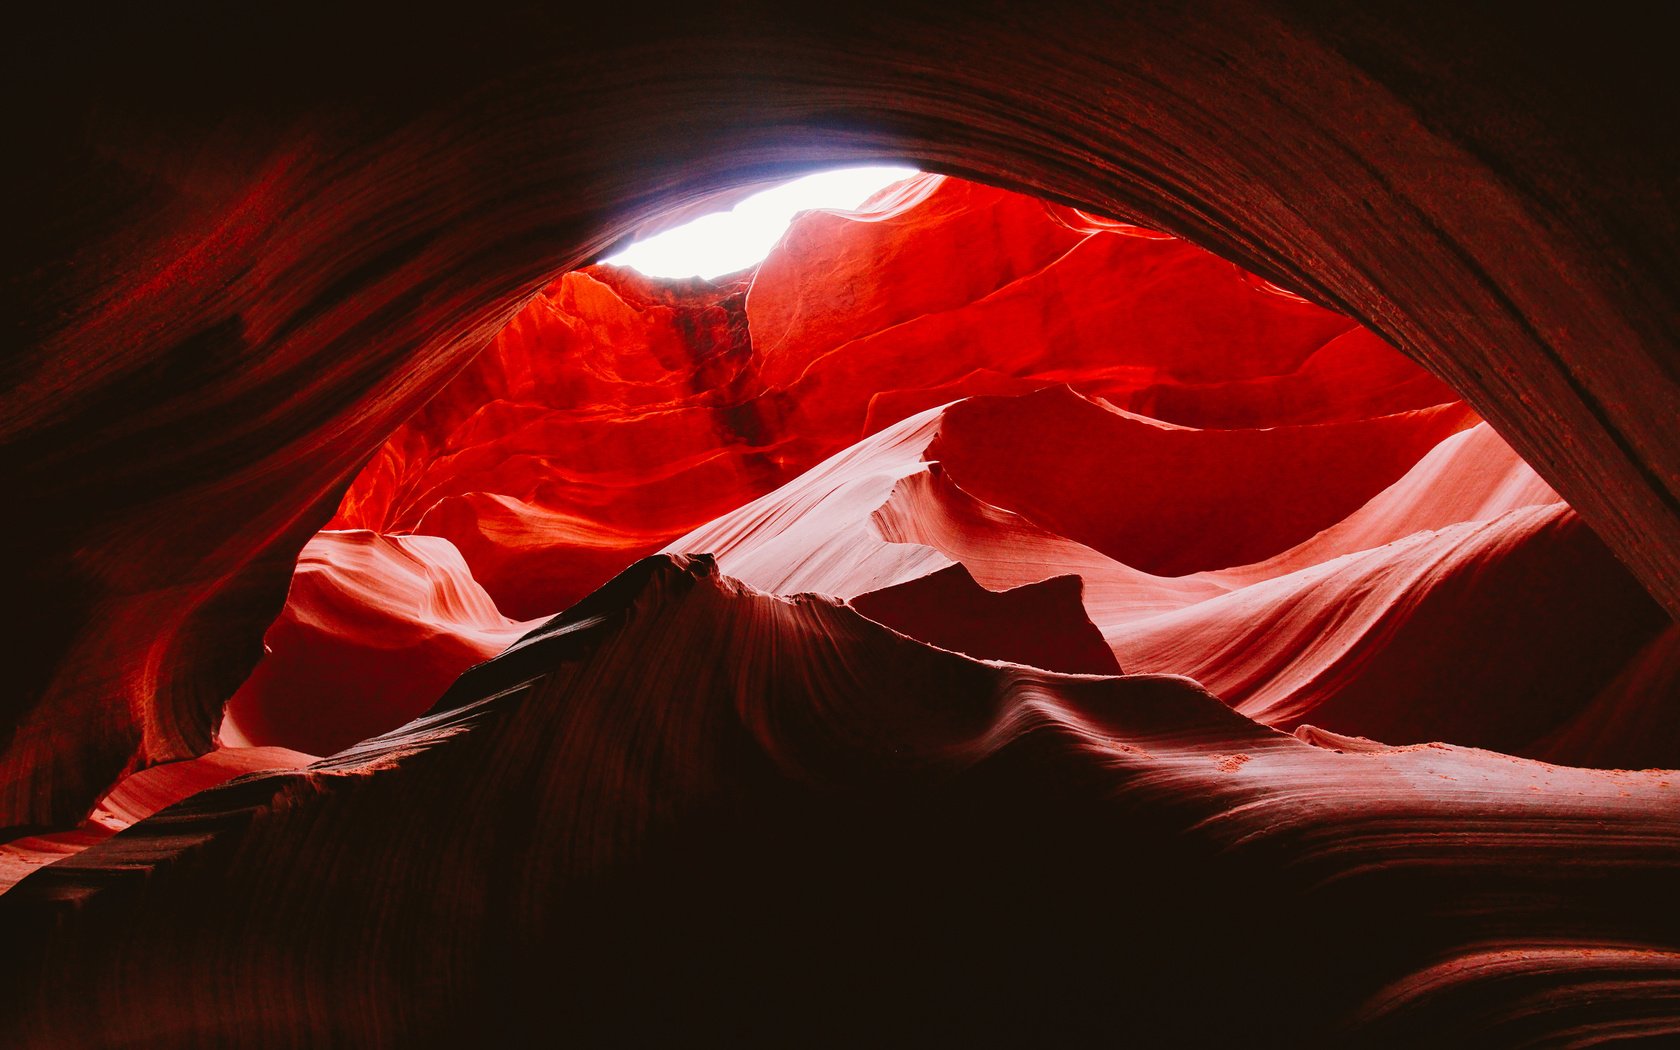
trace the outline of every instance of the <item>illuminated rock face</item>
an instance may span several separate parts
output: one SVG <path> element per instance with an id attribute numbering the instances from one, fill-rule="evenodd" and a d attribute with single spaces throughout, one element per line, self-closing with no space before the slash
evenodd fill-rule
<path id="1" fill-rule="evenodd" d="M 27 202 L 6 241 L 13 321 L 0 432 L 0 477 L 15 503 L 3 538 L 22 558 L 12 592 L 30 615 L 7 638 L 17 647 L 0 744 L 0 825 L 74 824 L 126 770 L 204 752 L 230 695 L 254 668 L 302 547 L 332 514 L 353 474 L 537 291 L 630 232 L 716 192 L 819 165 L 894 158 L 983 178 L 1179 233 L 1363 322 L 1461 392 L 1579 513 L 1670 613 L 1680 613 L 1680 386 L 1673 366 L 1674 147 L 1646 130 L 1673 122 L 1660 34 L 1625 33 L 1613 20 L 1514 20 L 1490 9 L 1443 17 L 1398 5 L 1374 13 L 1237 0 L 1213 20 L 1166 8 L 1053 2 L 1027 17 L 920 3 L 864 3 L 843 20 L 751 0 L 729 17 L 656 1 L 636 30 L 512 6 L 474 20 L 355 16 L 305 0 L 280 17 L 236 7 L 172 19 L 134 12 L 88 25 L 48 7 L 14 24 L 16 95 L 34 100 L 13 127 L 13 199 Z"/>
<path id="2" fill-rule="evenodd" d="M 1680 856 L 1672 773 L 1676 751 L 1680 637 L 1645 595 L 1680 613 L 1680 518 L 1673 143 L 1662 34 L 1485 12 L 1232 2 L 1214 20 L 1159 5 L 867 5 L 830 17 L 784 5 L 654 6 L 601 27 L 516 5 L 440 22 L 311 10 L 308 0 L 284 12 L 126 10 L 62 26 L 50 10 L 18 17 L 8 75 L 21 79 L 7 282 L 15 304 L 0 433 L 14 607 L 0 741 L 0 824 L 31 832 L 0 849 L 1 901 L 0 1043 L 42 1045 L 692 1040 L 696 1031 L 776 1044 L 1113 1038 L 1226 1045 L 1527 1045 L 1675 1035 L 1680 936 L 1669 900 Z M 813 164 L 888 156 L 1043 193 L 1087 212 L 946 184 L 908 189 L 873 225 L 819 216 L 748 284 L 665 290 L 578 267 L 623 233 L 713 192 Z M 1366 324 L 1383 339 L 1217 261 L 1094 212 L 1172 230 Z M 566 382 L 524 414 L 487 405 Z M 466 674 L 434 705 L 443 681 L 517 637 L 526 641 Z"/>
<path id="3" fill-rule="evenodd" d="M 566 274 L 530 303 L 470 367 L 392 437 L 351 486 L 336 518 L 306 552 L 287 609 L 269 635 L 270 655 L 231 703 L 223 739 L 327 753 L 421 714 L 454 676 L 652 551 L 717 554 L 724 573 L 774 593 L 813 592 L 856 600 L 864 613 L 941 648 L 1077 673 L 1184 673 L 1259 721 L 1291 730 L 1304 722 L 1399 743 L 1438 739 L 1565 759 L 1570 726 L 1665 621 L 1544 483 L 1447 389 L 1365 331 L 1183 242 L 957 180 L 925 175 L 887 190 L 860 214 L 809 213 L 756 270 L 722 282 L 657 283 L 610 267 Z M 330 557 L 372 544 L 402 552 L 407 565 Z M 414 591 L 413 572 L 443 580 L 439 595 Z M 972 395 L 901 424 L 902 413 Z M 1582 761 L 1620 765 L 1613 747 Z"/>
<path id="4" fill-rule="evenodd" d="M 1154 1040 L 1413 1046 L 1440 1030 L 1503 1046 L 1564 1021 L 1572 1031 L 1669 1031 L 1673 1021 L 1659 997 L 1680 972 L 1670 888 L 1680 866 L 1673 773 L 1582 771 L 1441 744 L 1401 748 L 1305 728 L 1292 737 L 1257 724 L 1181 677 L 1077 677 L 970 659 L 912 641 L 823 596 L 777 597 L 729 580 L 708 559 L 651 557 L 458 682 L 432 715 L 305 770 L 260 775 L 200 795 L 29 878 L 1 900 L 12 933 L 60 946 L 4 987 L 13 1039 L 121 1044 L 168 1034 L 191 1042 L 505 1040 L 561 1033 L 584 1042 L 673 1040 L 726 1030 L 745 1043 L 918 1042 L 939 1036 L 1019 1042 L 1124 1030 Z"/>
<path id="5" fill-rule="evenodd" d="M 1393 1042 L 1464 1023 L 1497 1043 L 1526 1031 L 1523 998 L 1545 988 L 1552 1014 L 1617 1027 L 1647 985 L 1680 975 L 1680 930 L 1651 915 L 1680 860 L 1674 775 L 1621 767 L 1680 764 L 1680 741 L 1663 715 L 1679 681 L 1672 624 L 1555 492 L 1452 392 L 1368 332 L 1181 241 L 954 179 L 922 175 L 855 214 L 807 214 L 755 272 L 673 285 L 598 266 L 555 279 L 373 457 L 301 558 L 262 662 L 230 702 L 213 755 L 132 775 L 81 828 L 17 840 L 0 857 L 4 902 L 15 931 L 76 949 L 23 968 L 12 990 L 18 1039 L 123 1042 L 166 1030 L 225 1038 L 409 1041 L 424 1035 L 657 1039 L 725 1026 L 751 1041 L 849 1039 L 890 1026 L 906 1038 L 1083 1035 L 1118 1013 L 1150 1038 Z M 366 924 L 352 940 L 312 926 L 323 893 Z M 164 992 L 226 971 L 243 989 L 183 1004 Z M 183 926 L 189 910 L 238 914 L 239 924 Z M 119 980 L 142 945 L 175 953 Z M 1315 989 L 1310 1014 L 1275 1007 L 1301 986 Z M 1241 928 L 1244 952 L 1206 954 Z M 68 1011 L 92 987 L 98 1011 Z"/>
<path id="6" fill-rule="evenodd" d="M 312 754 L 328 754 L 406 722 L 424 711 L 465 668 L 494 656 L 523 633 L 525 627 L 501 615 L 448 541 L 430 536 L 383 536 L 367 532 L 333 531 L 319 534 L 302 552 L 285 611 L 267 633 L 265 658 L 231 702 L 219 736 L 225 745 L 285 739 L 289 746 Z"/>

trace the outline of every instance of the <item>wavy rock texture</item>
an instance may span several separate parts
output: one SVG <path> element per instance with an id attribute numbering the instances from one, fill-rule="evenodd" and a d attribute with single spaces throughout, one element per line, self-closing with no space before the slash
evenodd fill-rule
<path id="1" fill-rule="evenodd" d="M 436 698 L 450 677 L 500 648 L 495 611 L 468 610 L 455 638 L 408 581 L 379 599 L 372 567 L 337 565 L 315 551 L 344 548 L 349 529 L 396 535 L 419 574 L 477 581 L 500 612 L 525 622 L 563 610 L 628 563 L 779 485 L 910 411 L 977 391 L 1030 392 L 1063 381 L 1123 404 L 1177 397 L 1174 420 L 1204 422 L 1237 408 L 1270 429 L 1195 431 L 1119 414 L 1068 415 L 1038 398 L 1000 410 L 1022 419 L 997 429 L 980 402 L 962 411 L 969 443 L 994 428 L 1007 446 L 953 453 L 982 492 L 989 463 L 1017 483 L 1060 470 L 1046 453 L 1071 441 L 1085 458 L 1064 466 L 1081 477 L 1111 471 L 1110 452 L 1129 449 L 1127 517 L 1115 515 L 1116 500 L 1060 508 L 1047 491 L 1018 493 L 1050 517 L 1086 514 L 1085 525 L 1051 525 L 1143 568 L 1172 570 L 1171 559 L 1231 564 L 1328 525 L 1393 478 L 1444 435 L 1474 420 L 1449 390 L 1348 320 L 1289 296 L 1265 294 L 1257 279 L 1175 238 L 1081 217 L 1027 197 L 938 176 L 922 176 L 887 190 L 861 212 L 806 214 L 759 268 L 723 282 L 653 282 L 610 266 L 569 273 L 541 292 L 445 390 L 389 439 L 351 486 L 328 530 L 307 550 L 286 611 L 268 637 L 269 656 L 232 702 L 223 738 L 326 752 L 400 723 Z M 424 655 L 353 704 L 360 669 L 342 648 L 359 646 L 355 607 L 383 616 L 404 607 Z M 1274 522 L 1244 530 L 1201 528 L 1216 508 L 1267 503 Z M 1094 421 L 1121 430 L 1096 441 L 1070 430 Z M 858 587 L 830 579 L 809 588 L 852 597 Z M 333 731 L 327 707 L 351 712 L 342 731 Z M 1192 463 L 1224 471 L 1187 480 Z M 396 644 L 389 638 L 366 646 L 375 657 Z M 1087 536 L 1098 519 L 1113 536 Z M 1185 542 L 1194 531 L 1213 548 Z"/>
<path id="2" fill-rule="evenodd" d="M 706 521 L 761 493 L 897 418 L 890 413 L 975 390 L 1042 391 L 1018 398 L 977 398 L 945 413 L 931 458 L 987 504 L 1029 508 L 1034 523 L 1113 559 L 1084 573 L 1086 590 L 1130 569 L 1171 578 L 1273 555 L 1340 521 L 1450 434 L 1476 422 L 1450 391 L 1361 329 L 1171 237 L 1089 219 L 1030 198 L 938 176 L 921 176 L 884 192 L 860 212 L 804 215 L 759 268 L 723 282 L 656 283 L 608 266 L 567 274 L 530 303 L 472 366 L 394 435 L 353 484 L 330 528 L 404 532 L 417 566 L 428 549 L 449 553 L 434 571 L 457 579 L 467 569 L 501 610 L 525 620 L 564 609 L 622 565 Z M 369 569 L 335 585 L 335 566 L 307 552 L 287 610 L 269 637 L 270 656 L 231 704 L 223 738 L 326 752 L 400 723 L 435 698 L 452 675 L 495 651 L 495 612 L 474 611 L 492 634 L 461 623 L 456 640 L 426 607 L 409 619 L 426 638 L 369 639 L 375 660 L 400 640 L 425 652 L 355 704 L 358 678 L 373 671 L 329 650 L 360 645 L 361 628 L 325 605 L 414 608 L 426 605 L 405 583 L 382 599 Z M 830 515 L 836 504 L 766 554 L 770 575 L 729 567 L 761 587 L 849 596 L 910 581 L 939 564 L 924 551 L 888 550 L 861 576 L 823 550 L 850 533 Z M 1042 388 L 1063 380 L 1118 404 L 1168 405 L 1174 422 L 1100 409 L 1080 397 Z M 720 553 L 731 545 L 712 528 L 671 549 Z M 944 644 L 954 638 L 923 615 L 919 637 Z M 1112 669 L 1112 659 L 1085 655 L 1074 665 Z M 1038 584 L 1075 564 L 1006 585 Z M 1372 510 L 1398 537 L 1414 531 Z M 323 709 L 351 712 L 337 731 Z M 315 543 L 342 545 L 346 534 L 326 532 Z M 1521 463 L 1493 438 L 1488 452 Z M 422 549 L 422 535 L 449 541 Z"/>
<path id="3" fill-rule="evenodd" d="M 16 1041 L 222 1045 L 229 1041 L 399 1043 L 443 1038 L 798 1043 L 1036 1040 L 1118 1032 L 1145 1041 L 1409 1045 L 1426 1036 L 1486 1045 L 1566 1032 L 1575 1040 L 1675 1033 L 1680 931 L 1666 902 L 1680 862 L 1674 775 L 1571 769 L 1440 744 L 1401 749 L 1306 728 L 1293 737 L 1256 725 L 1182 677 L 1076 677 L 963 657 L 905 639 L 830 598 L 769 596 L 719 574 L 708 559 L 651 558 L 460 680 L 430 716 L 300 771 L 258 775 L 200 795 L 28 879 L 0 902 L 14 944 L 48 936 L 49 952 L 11 955 L 6 1032 Z"/>
<path id="4" fill-rule="evenodd" d="M 1236 0 L 1202 12 L 1167 5 L 733 4 L 726 16 L 688 3 L 558 16 L 537 4 L 397 17 L 304 2 L 288 5 L 19 11 L 6 34 L 11 155 L 0 469 L 12 602 L 0 727 L 0 825 L 33 833 L 1 848 L 0 1043 L 53 1046 L 660 1042 L 1573 1046 L 1677 1038 L 1680 938 L 1669 907 L 1679 834 L 1672 773 L 1595 767 L 1675 765 L 1680 641 L 1655 604 L 1680 614 L 1679 268 L 1674 85 L 1665 38 L 1609 15 Z M 816 215 L 750 278 L 669 289 L 583 265 L 618 238 L 810 165 L 885 157 L 1046 195 L 1054 206 L 930 177 L 898 188 L 862 219 Z"/>
<path id="5" fill-rule="evenodd" d="M 500 653 L 528 628 L 501 615 L 448 540 L 430 536 L 386 536 L 365 532 L 326 531 L 316 536 L 300 555 L 287 606 L 266 636 L 267 656 L 229 703 L 219 734 L 224 745 L 279 739 L 316 754 L 328 754 L 419 716 L 465 668 Z"/>
<path id="6" fill-rule="evenodd" d="M 767 591 L 851 596 L 897 587 L 956 562 L 983 586 L 1007 590 L 1069 575 L 1081 578 L 1085 611 L 1126 671 L 1192 675 L 1244 714 L 1287 730 L 1306 722 L 1401 743 L 1444 739 L 1561 759 L 1541 739 L 1584 711 L 1619 673 L 1633 678 L 1621 717 L 1661 719 L 1680 684 L 1667 670 L 1658 636 L 1669 623 L 1570 512 L 1483 424 L 1453 434 L 1354 513 L 1292 547 L 1276 534 L 1264 561 L 1160 577 L 1044 526 L 1046 519 L 1123 530 L 1130 514 L 1146 521 L 1157 504 L 1125 473 L 1138 420 L 1063 390 L 1014 399 L 975 399 L 918 415 L 836 457 L 786 487 L 671 544 L 670 551 L 714 551 L 724 571 Z M 1242 544 L 1254 543 L 1253 516 L 1216 504 L 1178 527 L 1205 544 L 1228 528 Z M 1605 765 L 1676 765 L 1680 752 L 1655 755 L 1653 738 L 1637 734 L 1578 760 Z M 1176 460 L 1168 498 L 1221 489 L 1232 459 L 1204 459 L 1202 478 Z M 1083 449 L 1111 469 L 1059 474 L 1067 445 L 1055 427 L 1085 435 Z M 1384 418 L 1425 435 L 1443 424 L 1429 412 Z M 1280 437 L 1287 429 L 1256 432 L 1155 431 L 1160 436 Z M 984 501 L 964 487 L 971 476 L 990 486 Z M 1301 470 L 1301 460 L 1284 458 L 1285 471 Z M 1060 515 L 1046 486 L 1064 497 Z M 1156 464 L 1141 456 L 1147 483 Z M 1102 438 L 1110 420 L 1124 426 Z M 1002 656 L 972 647 L 971 656 Z"/>
<path id="7" fill-rule="evenodd" d="M 286 768 L 300 768 L 318 759 L 314 756 L 276 747 L 224 747 L 197 759 L 157 766 L 130 776 L 99 802 L 89 819 L 76 829 L 25 837 L 0 845 L 0 891 L 7 889 L 38 868 L 74 854 L 198 792 L 250 772 Z"/>
<path id="8" fill-rule="evenodd" d="M 1470 1046 L 1679 1034 L 1680 928 L 1655 913 L 1680 860 L 1675 773 L 1614 767 L 1680 765 L 1667 714 L 1680 679 L 1672 624 L 1558 495 L 1449 390 L 1359 328 L 1179 241 L 953 179 L 925 175 L 885 192 L 861 212 L 807 214 L 757 270 L 724 281 L 663 284 L 600 266 L 556 280 L 371 460 L 301 558 L 262 663 L 229 704 L 216 753 L 129 776 L 82 828 L 13 842 L 0 923 L 49 945 L 6 983 L 14 1040 L 98 1045 L 572 1039 L 852 1043 L 1085 1038 L 1118 1024 L 1145 1042 L 1411 1045 L 1447 1031 Z M 218 990 L 184 1003 L 166 990 L 209 984 Z M 666 552 L 600 581 L 658 543 Z"/>
<path id="9" fill-rule="evenodd" d="M 827 164 L 895 157 L 1185 235 L 1277 283 L 1355 317 L 1462 392 L 1578 511 L 1669 612 L 1680 612 L 1680 388 L 1675 367 L 1676 142 L 1649 131 L 1675 123 L 1664 38 L 1585 11 L 1515 19 L 1498 10 L 1232 1 L 1213 15 L 1165 6 L 1052 2 L 1021 11 L 919 1 L 851 4 L 844 14 L 748 0 L 725 18 L 687 4 L 649 4 L 630 28 L 617 10 L 562 18 L 523 2 L 461 17 L 356 12 L 307 0 L 279 9 L 164 3 L 88 20 L 49 5 L 18 16 L 6 37 L 15 163 L 5 173 L 19 213 L 6 241 L 10 328 L 0 423 L 0 485 L 13 501 L 5 548 L 25 552 L 13 593 L 34 614 L 7 634 L 13 681 L 0 722 L 0 825 L 75 824 L 124 771 L 205 751 L 223 704 L 256 663 L 300 549 L 331 514 L 349 478 L 539 290 L 626 234 L 723 190 Z"/>

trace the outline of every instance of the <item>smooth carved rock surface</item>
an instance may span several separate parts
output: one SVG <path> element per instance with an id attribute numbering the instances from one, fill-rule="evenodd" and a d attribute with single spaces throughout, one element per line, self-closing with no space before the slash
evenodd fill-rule
<path id="1" fill-rule="evenodd" d="M 1680 860 L 1673 773 L 1575 770 L 1442 743 L 1399 748 L 1303 726 L 1293 737 L 1258 725 L 1180 676 L 1075 676 L 971 659 L 904 638 L 831 598 L 770 595 L 723 576 L 709 559 L 662 556 L 646 560 L 458 682 L 431 715 L 302 770 L 262 774 L 201 794 L 35 875 L 0 900 L 0 919 L 12 944 L 50 937 L 51 952 L 8 954 L 6 1034 L 18 1043 L 203 1045 L 567 1037 L 589 1042 L 714 1038 L 768 1044 L 1067 1038 L 1114 1030 L 1148 1041 L 1408 1045 L 1442 1032 L 1473 1045 L 1512 1045 L 1565 1027 L 1572 1039 L 1673 1034 L 1680 933 L 1667 902 Z"/>
<path id="2" fill-rule="evenodd" d="M 1123 428 L 1111 445 L 1101 440 L 1106 420 L 1137 421 L 1063 389 L 1012 399 L 973 399 L 921 414 L 865 440 L 785 487 L 670 544 L 669 551 L 714 552 L 723 571 L 768 591 L 853 596 L 887 592 L 955 564 L 983 586 L 1003 591 L 1067 576 L 1080 577 L 1085 612 L 1126 672 L 1188 674 L 1250 718 L 1287 730 L 1306 723 L 1401 743 L 1447 740 L 1591 765 L 1675 765 L 1680 755 L 1640 733 L 1618 747 L 1601 734 L 1596 751 L 1569 748 L 1551 736 L 1611 700 L 1595 699 L 1606 689 L 1623 694 L 1621 718 L 1657 721 L 1680 686 L 1662 655 L 1666 619 L 1562 502 L 1483 425 L 1450 434 L 1407 472 L 1342 521 L 1261 561 L 1170 577 L 1154 575 L 1041 525 L 1046 479 L 1057 477 L 1088 519 L 1106 526 L 1149 508 L 1147 486 L 1132 486 L 1123 469 L 1058 475 L 1061 443 L 1033 444 L 1051 421 L 1086 435 L 1090 457 L 1121 465 L 1132 451 Z M 1223 507 L 1196 520 L 1194 528 L 1248 530 L 1250 519 Z M 1212 479 L 1182 469 L 1171 476 L 1180 487 L 1220 483 L 1228 460 L 1207 460 Z M 984 501 L 963 486 L 977 464 L 993 487 Z M 1414 412 L 1401 420 L 1424 435 L 1439 421 Z M 1014 449 L 1014 469 L 997 470 L 999 448 Z M 1632 690 L 1611 684 L 1619 675 L 1640 682 Z M 1000 652 L 969 648 L 976 657 L 1003 657 Z"/>
<path id="3" fill-rule="evenodd" d="M 728 12 L 663 4 L 593 17 L 519 4 L 439 19 L 315 7 L 18 12 L 7 35 L 12 201 L 0 456 L 12 601 L 0 735 L 2 1043 L 41 1046 L 716 1040 L 779 1044 L 1126 1039 L 1219 1045 L 1571 1045 L 1680 1036 L 1680 932 L 1673 920 L 1680 638 L 1680 416 L 1677 148 L 1667 39 L 1603 14 L 1236 1 L 1212 11 L 1052 2 L 1025 11 L 909 1 L 822 11 L 748 1 Z M 899 185 L 858 216 L 811 214 L 755 273 L 670 287 L 586 264 L 617 239 L 809 166 L 884 157 L 1049 196 L 1053 205 L 937 175 Z"/>
<path id="4" fill-rule="evenodd" d="M 223 704 L 256 663 L 297 556 L 363 463 L 537 292 L 623 235 L 721 191 L 819 165 L 890 157 L 1006 185 L 1189 236 L 1256 272 L 1357 318 L 1464 393 L 1672 612 L 1680 612 L 1680 388 L 1675 365 L 1676 142 L 1648 130 L 1671 125 L 1678 106 L 1660 36 L 1582 13 L 1513 19 L 1498 11 L 1232 2 L 1211 18 L 1167 7 L 1048 3 L 1029 12 L 922 2 L 852 5 L 843 17 L 750 0 L 725 20 L 689 5 L 654 4 L 629 32 L 618 14 L 564 18 L 522 3 L 463 19 L 357 13 L 305 2 L 284 11 L 139 9 L 90 22 L 50 7 L 17 18 L 4 67 L 15 99 L 11 199 L 26 202 L 7 240 L 11 329 L 0 439 L 8 549 L 28 552 L 13 588 L 18 605 L 39 611 L 7 636 L 16 653 L 0 748 L 0 824 L 75 823 L 125 770 L 206 750 Z"/>
<path id="5" fill-rule="evenodd" d="M 1656 913 L 1680 855 L 1674 773 L 1680 750 L 1667 716 L 1680 674 L 1673 624 L 1550 487 L 1455 396 L 1365 331 L 1184 244 L 972 184 L 921 176 L 853 214 L 808 214 L 754 273 L 671 286 L 598 267 L 556 280 L 371 460 L 301 558 L 262 663 L 228 705 L 217 752 L 128 776 L 82 827 L 16 840 L 0 852 L 0 925 L 50 950 L 13 960 L 7 1033 L 25 1045 L 499 1039 L 667 1040 L 706 1030 L 764 1043 L 1089 1036 L 1121 1016 L 1139 1039 L 1409 1045 L 1447 1026 L 1477 1045 L 1680 1031 L 1680 1015 L 1662 993 L 1680 974 L 1680 931 Z M 952 298 L 934 295 L 955 242 L 964 258 L 1016 260 Z M 1116 307 L 1045 329 L 999 316 L 1078 313 L 1095 287 Z M 923 276 L 914 310 L 890 299 L 897 269 Z M 595 589 L 596 576 L 660 541 L 666 548 Z M 230 980 L 187 1004 L 164 989 Z M 1312 987 L 1309 1013 L 1276 1006 Z M 93 987 L 97 1009 L 66 1014 Z"/>
<path id="6" fill-rule="evenodd" d="M 1041 523 L 1146 572 L 1178 574 L 1275 553 L 1333 523 L 1398 476 L 1445 435 L 1476 422 L 1451 391 L 1345 318 L 1272 289 L 1231 265 L 1170 236 L 1088 219 L 1028 197 L 938 176 L 921 176 L 884 191 L 857 213 L 813 212 L 800 218 L 760 267 L 724 281 L 655 282 L 609 266 L 568 273 L 531 301 L 460 376 L 392 436 L 352 484 L 328 528 L 307 549 L 286 610 L 268 636 L 269 655 L 231 703 L 222 738 L 327 752 L 401 723 L 435 699 L 451 676 L 496 651 L 504 614 L 524 623 L 560 611 L 634 559 L 730 511 L 909 413 L 971 392 L 1039 392 L 1022 400 L 980 398 L 946 417 L 939 457 L 979 494 L 1010 484 Z M 465 594 L 481 586 L 497 610 L 472 612 L 451 631 L 402 569 L 380 596 L 375 568 L 322 556 L 346 546 L 360 528 Z M 403 640 L 419 653 L 356 704 L 349 699 L 373 665 L 349 655 L 360 644 L 375 656 L 396 644 L 382 628 L 354 623 L 356 608 L 413 625 Z M 1171 423 L 1060 400 L 1046 386 L 1066 383 L 1120 405 L 1172 403 Z M 810 590 L 857 596 L 860 581 L 805 579 Z M 1113 660 L 1087 651 L 1077 666 L 1110 668 Z M 950 637 L 924 617 L 923 640 Z M 779 564 L 796 572 L 803 554 L 788 554 Z"/>
<path id="7" fill-rule="evenodd" d="M 528 628 L 501 615 L 448 540 L 426 535 L 385 536 L 363 531 L 326 531 L 314 537 L 301 554 L 284 613 L 267 632 L 265 658 L 229 704 L 219 732 L 220 742 L 233 746 L 284 739 L 290 746 L 316 754 L 330 754 L 422 714 L 464 669 L 499 654 Z"/>
<path id="8" fill-rule="evenodd" d="M 38 868 L 73 855 L 127 827 L 198 792 L 247 773 L 305 766 L 319 757 L 277 747 L 222 747 L 200 758 L 157 766 L 130 776 L 102 799 L 88 819 L 77 828 L 17 838 L 0 846 L 0 891 L 8 889 Z"/>

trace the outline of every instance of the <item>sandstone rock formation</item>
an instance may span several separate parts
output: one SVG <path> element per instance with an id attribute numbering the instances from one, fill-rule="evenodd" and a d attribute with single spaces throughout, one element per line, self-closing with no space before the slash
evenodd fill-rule
<path id="1" fill-rule="evenodd" d="M 1098 1037 L 1197 1045 L 1582 1045 L 1680 1034 L 1680 934 L 1667 901 L 1680 855 L 1680 634 L 1680 308 L 1674 91 L 1660 38 L 1605 16 L 1238 1 L 1204 11 L 1066 3 L 978 10 L 916 0 L 820 13 L 748 1 L 723 13 L 686 4 L 565 17 L 529 4 L 458 15 L 151 6 L 71 22 L 53 10 L 18 16 L 5 65 L 16 113 L 0 470 L 14 598 L 1 724 L 0 1039 L 10 1045 L 407 1045 L 449 1042 L 1037 1043 Z M 852 214 L 808 214 L 760 268 L 721 281 L 665 284 L 589 263 L 614 241 L 771 178 L 838 161 L 891 158 L 930 170 Z"/>

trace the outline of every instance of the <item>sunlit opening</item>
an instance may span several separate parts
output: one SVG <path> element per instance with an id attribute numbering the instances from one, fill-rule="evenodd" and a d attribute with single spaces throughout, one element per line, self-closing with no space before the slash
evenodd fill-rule
<path id="1" fill-rule="evenodd" d="M 666 278 L 700 277 L 713 278 L 744 269 L 763 260 L 799 212 L 814 209 L 855 209 L 880 189 L 916 174 L 916 169 L 898 166 L 872 166 L 825 171 L 809 175 L 747 197 L 730 210 L 707 215 L 635 243 L 603 262 L 633 268 L 648 276 Z"/>

